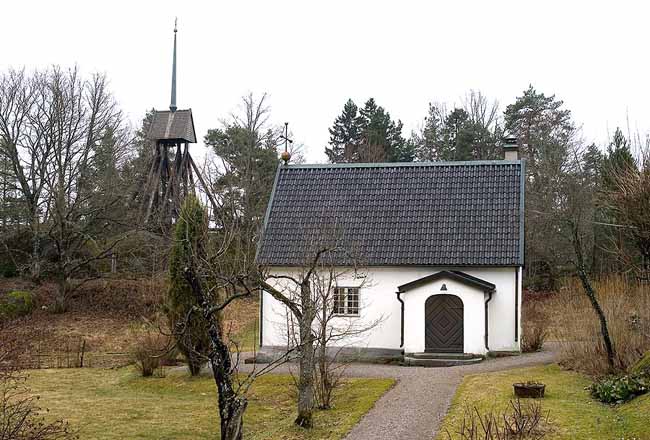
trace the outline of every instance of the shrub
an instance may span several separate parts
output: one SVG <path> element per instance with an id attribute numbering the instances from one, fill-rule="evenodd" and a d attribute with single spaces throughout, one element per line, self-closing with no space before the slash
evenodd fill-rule
<path id="1" fill-rule="evenodd" d="M 207 220 L 206 213 L 199 200 L 193 196 L 188 196 L 182 206 L 179 218 L 175 228 L 173 246 L 171 252 L 169 269 L 170 275 L 170 287 L 168 291 L 165 311 L 168 317 L 170 326 L 174 333 L 178 347 L 187 361 L 191 375 L 198 375 L 205 362 L 210 345 L 207 324 L 201 313 L 197 311 L 199 307 L 193 292 L 185 277 L 185 268 L 192 262 L 197 243 L 201 240 L 206 240 L 207 228 Z"/>
<path id="2" fill-rule="evenodd" d="M 521 349 L 523 353 L 535 352 L 541 350 L 548 334 L 548 318 L 542 302 L 538 300 L 530 300 L 523 303 L 522 318 L 522 326 Z"/>
<path id="3" fill-rule="evenodd" d="M 476 407 L 466 406 L 463 417 L 457 431 L 453 433 L 445 431 L 449 440 L 535 440 L 542 439 L 547 433 L 549 426 L 548 422 L 549 414 L 544 414 L 540 403 L 535 401 L 524 404 L 518 399 L 510 402 L 506 411 L 498 412 L 493 410 L 483 413 Z"/>
<path id="4" fill-rule="evenodd" d="M 533 323 L 528 323 L 523 325 L 523 330 L 521 340 L 521 351 L 525 353 L 536 352 L 542 349 L 548 333 L 546 328 L 547 324 Z"/>
<path id="5" fill-rule="evenodd" d="M 627 402 L 637 396 L 647 393 L 650 387 L 650 373 L 645 371 L 640 373 L 635 373 L 624 375 L 607 377 L 593 383 L 589 388 L 592 396 L 601 402 L 610 404 Z"/>
<path id="6" fill-rule="evenodd" d="M 160 368 L 166 356 L 170 349 L 171 344 L 170 337 L 164 334 L 158 329 L 147 323 L 145 327 L 135 338 L 135 342 L 132 351 L 132 357 L 136 366 L 141 373 L 143 377 L 150 377 Z"/>
<path id="7" fill-rule="evenodd" d="M 64 420 L 47 421 L 42 415 L 45 410 L 37 405 L 38 397 L 33 395 L 25 385 L 25 377 L 11 370 L 0 369 L 0 440 L 70 440 L 79 438 Z"/>
<path id="8" fill-rule="evenodd" d="M 0 261 L 0 276 L 7 278 L 12 278 L 17 276 L 18 272 L 16 267 L 14 263 L 10 261 L 6 262 Z"/>
<path id="9" fill-rule="evenodd" d="M 596 376 L 607 374 L 609 370 L 606 351 L 603 343 L 599 321 L 578 280 L 567 280 L 560 291 L 549 300 L 546 305 L 548 315 L 551 320 L 551 334 L 559 343 L 561 364 L 571 369 Z M 618 370 L 626 371 L 637 361 L 642 354 L 650 349 L 650 285 L 613 275 L 594 281 L 598 299 L 607 319 L 610 334 L 616 354 L 615 364 Z"/>
<path id="10" fill-rule="evenodd" d="M 31 293 L 26 291 L 11 291 L 0 298 L 0 318 L 8 319 L 12 319 L 29 314 L 33 309 L 33 297 Z"/>

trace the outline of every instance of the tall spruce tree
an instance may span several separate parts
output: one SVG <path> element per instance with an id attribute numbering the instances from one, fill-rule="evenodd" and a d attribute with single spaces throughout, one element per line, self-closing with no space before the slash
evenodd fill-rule
<path id="1" fill-rule="evenodd" d="M 337 117 L 333 125 L 330 129 L 330 147 L 325 149 L 330 162 L 399 162 L 412 161 L 415 156 L 415 146 L 404 139 L 402 135 L 403 125 L 401 121 L 393 121 L 389 113 L 382 107 L 377 105 L 374 99 L 370 98 L 360 110 L 352 101 L 348 100 L 341 115 Z"/>
<path id="2" fill-rule="evenodd" d="M 330 137 L 329 143 L 330 147 L 326 147 L 325 152 L 328 158 L 331 163 L 346 163 L 358 161 L 359 149 L 362 140 L 361 123 L 358 112 L 358 107 L 350 98 L 344 106 L 342 113 L 335 120 L 333 126 L 329 129 Z"/>
<path id="3" fill-rule="evenodd" d="M 616 185 L 617 176 L 627 171 L 636 167 L 636 163 L 631 150 L 630 141 L 626 138 L 621 129 L 617 126 L 613 137 L 607 148 L 606 154 L 603 160 L 603 184 L 606 190 L 612 190 Z"/>
<path id="4" fill-rule="evenodd" d="M 442 142 L 439 154 L 440 159 L 453 161 L 472 160 L 475 155 L 473 150 L 474 144 L 474 136 L 472 124 L 469 120 L 469 115 L 464 109 L 456 108 L 449 113 L 445 119 L 442 131 Z"/>
<path id="5" fill-rule="evenodd" d="M 424 120 L 422 127 L 419 131 L 413 131 L 409 140 L 413 147 L 415 152 L 416 160 L 421 161 L 434 161 L 439 159 L 439 155 L 442 145 L 442 134 L 445 110 L 442 105 L 430 103 L 427 115 Z"/>
<path id="6" fill-rule="evenodd" d="M 153 157 L 154 142 L 147 138 L 147 134 L 152 123 L 155 109 L 148 110 L 141 122 L 140 128 L 135 132 L 132 144 L 132 150 L 127 152 L 125 156 L 121 172 L 124 183 L 127 187 L 128 198 L 127 203 L 130 215 L 136 217 L 139 206 L 141 206 Z"/>
<path id="7" fill-rule="evenodd" d="M 601 165 L 602 177 L 602 188 L 604 205 L 601 210 L 603 217 L 603 222 L 607 224 L 616 224 L 620 226 L 613 228 L 606 228 L 606 239 L 603 247 L 607 249 L 610 255 L 619 256 L 617 260 L 612 263 L 610 269 L 619 272 L 629 270 L 630 262 L 635 259 L 637 252 L 637 247 L 634 243 L 634 239 L 626 228 L 628 219 L 623 210 L 616 206 L 622 200 L 619 196 L 621 192 L 620 183 L 628 178 L 631 172 L 637 171 L 637 165 L 632 153 L 630 140 L 626 137 L 621 129 L 617 127 L 611 140 L 607 146 Z"/>

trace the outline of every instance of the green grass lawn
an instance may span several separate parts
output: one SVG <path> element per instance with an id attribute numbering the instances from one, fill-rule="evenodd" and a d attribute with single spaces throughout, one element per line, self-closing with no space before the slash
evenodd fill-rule
<path id="1" fill-rule="evenodd" d="M 592 399 L 585 388 L 591 381 L 586 377 L 577 373 L 562 370 L 556 365 L 544 366 L 475 375 L 466 377 L 457 392 L 437 439 L 447 439 L 445 428 L 453 433 L 461 420 L 466 403 L 477 406 L 482 410 L 504 410 L 513 396 L 512 383 L 530 380 L 540 381 L 546 384 L 546 397 L 540 401 L 545 412 L 550 411 L 550 421 L 552 432 L 545 438 L 554 439 L 587 439 L 592 440 L 637 439 L 650 439 L 650 395 L 641 396 L 628 403 L 613 407 L 602 404 Z"/>
<path id="2" fill-rule="evenodd" d="M 175 372 L 163 378 L 141 378 L 133 368 L 114 369 L 87 369 L 30 370 L 28 383 L 33 392 L 41 396 L 39 405 L 49 409 L 48 418 L 57 419 L 63 418 L 79 431 L 81 439 L 217 439 L 219 428 L 215 388 L 211 377 L 205 376 L 194 378 Z M 285 375 L 266 375 L 256 381 L 249 394 L 249 406 L 244 419 L 246 439 L 338 439 L 348 432 L 373 405 L 378 398 L 394 384 L 392 379 L 349 379 L 338 393 L 333 410 L 315 412 L 315 429 L 307 431 L 294 427 L 295 407 L 291 378 Z"/>

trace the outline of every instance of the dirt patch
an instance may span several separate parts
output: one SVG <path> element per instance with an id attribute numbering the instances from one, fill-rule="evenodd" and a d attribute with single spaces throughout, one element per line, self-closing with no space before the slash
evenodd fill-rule
<path id="1" fill-rule="evenodd" d="M 77 362 L 82 348 L 84 352 L 84 364 L 88 366 L 120 366 L 130 361 L 129 354 L 145 320 L 156 321 L 163 327 L 166 321 L 161 315 L 161 306 L 167 286 L 165 276 L 154 279 L 134 280 L 112 279 L 91 281 L 82 285 L 72 297 L 68 313 L 56 314 L 51 312 L 57 285 L 50 282 L 36 284 L 30 281 L 18 279 L 0 279 L 0 294 L 12 290 L 26 290 L 34 293 L 35 309 L 30 315 L 11 322 L 10 326 L 0 329 L 0 340 L 20 341 L 20 356 L 23 366 L 36 368 L 73 366 Z M 256 297 L 236 301 L 229 305 L 225 314 L 226 319 L 225 328 L 228 334 L 247 350 L 253 344 L 259 305 Z"/>
<path id="2" fill-rule="evenodd" d="M 247 298 L 237 301 L 235 301 L 225 309 L 225 323 L 224 328 L 227 334 L 240 335 L 245 332 L 257 319 L 259 311 L 259 303 L 258 298 L 253 297 L 251 298 Z"/>
<path id="3" fill-rule="evenodd" d="M 17 279 L 0 279 L 0 293 L 18 289 L 31 291 L 34 295 L 35 309 L 30 315 L 14 321 L 0 332 L 0 339 L 21 341 L 20 357 L 23 364 L 34 367 L 53 366 L 66 366 L 73 363 L 81 350 L 91 354 L 85 358 L 86 364 L 95 361 L 95 365 L 123 365 L 127 359 L 126 354 L 130 349 L 134 335 L 144 318 L 151 319 L 158 312 L 165 287 L 165 282 L 163 278 L 151 280 L 96 280 L 85 283 L 77 290 L 71 299 L 68 313 L 56 314 L 51 312 L 57 285 L 50 282 L 38 284 L 29 281 Z"/>

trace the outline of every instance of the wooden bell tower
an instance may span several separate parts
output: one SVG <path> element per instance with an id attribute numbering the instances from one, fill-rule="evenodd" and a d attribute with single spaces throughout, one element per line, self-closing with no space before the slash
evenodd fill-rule
<path id="1" fill-rule="evenodd" d="M 164 228 L 171 226 L 178 217 L 181 205 L 187 195 L 195 192 L 194 173 L 199 174 L 189 152 L 189 144 L 196 143 L 196 136 L 191 109 L 178 110 L 176 102 L 177 26 L 175 22 L 174 31 L 173 62 L 172 69 L 171 101 L 169 110 L 155 111 L 147 134 L 147 138 L 153 146 L 152 161 L 144 191 L 142 211 L 142 221 L 146 224 L 156 223 Z"/>

